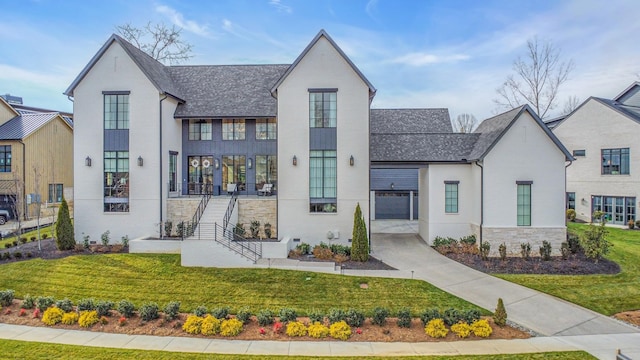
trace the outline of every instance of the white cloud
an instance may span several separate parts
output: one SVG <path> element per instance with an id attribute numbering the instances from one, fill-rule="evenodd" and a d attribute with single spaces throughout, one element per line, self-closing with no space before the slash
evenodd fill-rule
<path id="1" fill-rule="evenodd" d="M 281 42 L 270 37 L 266 33 L 256 32 L 252 31 L 234 23 L 227 19 L 222 19 L 222 26 L 223 30 L 235 36 L 243 39 L 249 41 L 258 40 L 263 41 L 282 48 L 289 48 Z"/>
<path id="2" fill-rule="evenodd" d="M 63 78 L 61 77 L 49 74 L 41 73 L 25 70 L 21 68 L 10 65 L 4 64 L 0 64 L 0 79 L 4 80 L 15 81 L 27 82 L 36 84 L 57 83 L 61 82 Z"/>
<path id="3" fill-rule="evenodd" d="M 293 11 L 292 7 L 282 4 L 281 0 L 269 0 L 268 4 L 272 6 L 279 12 L 284 13 L 291 14 Z"/>
<path id="4" fill-rule="evenodd" d="M 160 5 L 156 7 L 156 11 L 168 17 L 172 23 L 181 28 L 188 31 L 198 35 L 207 37 L 210 36 L 209 30 L 207 25 L 202 25 L 192 20 L 185 20 L 183 14 L 179 12 L 172 8 L 165 5 Z"/>
<path id="5" fill-rule="evenodd" d="M 459 54 L 441 56 L 422 52 L 413 52 L 390 60 L 391 63 L 403 64 L 417 67 L 422 66 L 435 64 L 442 63 L 448 63 L 462 61 L 470 59 L 469 55 Z"/>
<path id="6" fill-rule="evenodd" d="M 365 7 L 365 11 L 370 18 L 375 19 L 374 15 L 374 11 L 376 11 L 378 0 L 369 0 L 366 5 Z"/>

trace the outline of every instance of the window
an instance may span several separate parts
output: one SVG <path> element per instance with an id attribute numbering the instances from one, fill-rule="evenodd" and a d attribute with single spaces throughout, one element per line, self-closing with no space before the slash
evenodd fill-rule
<path id="1" fill-rule="evenodd" d="M 276 125 L 276 119 L 270 118 L 272 119 L 256 119 L 256 140 L 275 140 L 277 136 Z"/>
<path id="2" fill-rule="evenodd" d="M 195 121 L 190 119 L 189 124 L 189 140 L 196 140 L 194 141 L 203 140 L 212 140 L 212 125 L 211 120 L 199 120 Z"/>
<path id="3" fill-rule="evenodd" d="M 129 212 L 129 151 L 104 151 L 104 212 Z"/>
<path id="4" fill-rule="evenodd" d="M 629 175 L 629 148 L 620 148 L 618 149 L 602 149 L 602 169 L 601 173 L 604 175 L 617 175 L 622 174 Z"/>
<path id="5" fill-rule="evenodd" d="M 129 94 L 104 94 L 104 129 L 129 129 Z"/>
<path id="6" fill-rule="evenodd" d="M 573 150 L 573 156 L 577 157 L 578 156 L 582 156 L 582 157 L 586 156 L 586 150 Z"/>
<path id="7" fill-rule="evenodd" d="M 0 172 L 11 172 L 11 161 L 12 157 L 11 150 L 11 145 L 4 145 L 0 146 Z"/>
<path id="8" fill-rule="evenodd" d="M 177 191 L 177 165 L 178 153 L 176 152 L 171 151 L 169 154 L 169 192 L 173 192 Z"/>
<path id="9" fill-rule="evenodd" d="M 242 155 L 226 155 L 222 157 L 222 186 L 224 191 L 229 191 L 228 184 L 236 184 L 237 191 L 242 191 L 246 190 L 246 156 Z"/>
<path id="10" fill-rule="evenodd" d="M 592 209 L 592 220 L 597 221 L 597 219 L 593 219 L 593 213 L 599 211 L 603 213 L 603 218 L 606 219 L 607 223 L 611 223 L 619 225 L 626 225 L 631 220 L 636 221 L 636 197 L 608 196 L 603 196 L 597 195 L 591 197 Z"/>
<path id="11" fill-rule="evenodd" d="M 575 211 L 575 192 L 567 192 L 566 195 L 566 209 L 574 209 Z"/>
<path id="12" fill-rule="evenodd" d="M 245 140 L 245 119 L 224 119 L 222 123 L 222 130 L 223 140 Z"/>
<path id="13" fill-rule="evenodd" d="M 51 203 L 58 203 L 62 202 L 63 194 L 63 184 L 49 184 L 48 187 L 48 202 Z"/>
<path id="14" fill-rule="evenodd" d="M 517 226 L 531 226 L 531 182 L 517 182 Z"/>
<path id="15" fill-rule="evenodd" d="M 459 181 L 445 181 L 445 213 L 458 213 L 458 187 Z"/>
<path id="16" fill-rule="evenodd" d="M 336 121 L 337 109 L 336 111 L 337 94 L 335 90 L 329 91 L 317 90 L 319 91 L 310 90 L 309 96 L 310 126 L 312 128 L 336 128 Z"/>
<path id="17" fill-rule="evenodd" d="M 310 150 L 310 157 L 309 187 L 310 195 L 310 212 L 337 212 L 337 171 L 336 150 Z"/>
<path id="18" fill-rule="evenodd" d="M 256 171 L 256 177 L 255 190 L 261 190 L 265 184 L 274 184 L 273 189 L 275 190 L 275 185 L 277 181 L 277 157 L 274 155 L 256 155 L 256 163 L 255 167 Z"/>
<path id="19" fill-rule="evenodd" d="M 212 156 L 188 156 L 188 194 L 201 194 L 212 193 L 213 189 L 213 178 L 214 160 Z"/>

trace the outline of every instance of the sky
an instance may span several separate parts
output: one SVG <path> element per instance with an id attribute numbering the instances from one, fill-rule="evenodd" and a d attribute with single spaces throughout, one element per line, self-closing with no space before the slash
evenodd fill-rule
<path id="1" fill-rule="evenodd" d="M 193 57 L 184 64 L 291 64 L 321 28 L 325 29 L 378 91 L 371 108 L 448 108 L 452 119 L 463 113 L 471 113 L 480 121 L 501 112 L 493 100 L 497 98 L 496 90 L 512 72 L 513 61 L 526 55 L 527 39 L 549 41 L 559 50 L 563 61 L 574 61 L 574 68 L 567 82 L 560 88 L 557 107 L 550 116 L 561 115 L 564 104 L 569 97 L 576 96 L 581 102 L 592 96 L 613 98 L 635 81 L 640 81 L 640 49 L 635 38 L 640 31 L 640 0 L 539 0 L 535 1 L 513 0 L 237 0 L 222 1 L 144 0 L 76 1 L 72 0 L 0 0 L 0 93 L 21 96 L 26 105 L 71 112 L 74 104 L 63 93 L 117 27 L 124 24 L 143 27 L 148 21 L 182 27 L 182 38 L 193 45 Z"/>

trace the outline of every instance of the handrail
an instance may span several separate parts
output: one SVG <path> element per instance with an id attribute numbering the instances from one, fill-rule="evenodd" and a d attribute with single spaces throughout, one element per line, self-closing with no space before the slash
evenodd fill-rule
<path id="1" fill-rule="evenodd" d="M 228 229 L 228 224 L 234 209 L 235 205 L 237 201 L 238 193 L 238 185 L 236 185 L 236 186 L 233 192 L 232 192 L 230 200 L 226 211 L 223 220 L 223 229 Z"/>
<path id="2" fill-rule="evenodd" d="M 262 257 L 262 242 L 249 241 L 243 237 L 217 224 L 214 225 L 215 229 L 215 233 L 214 240 L 224 246 L 231 250 L 255 263 Z"/>
<path id="3" fill-rule="evenodd" d="M 202 216 L 205 210 L 209 200 L 211 196 L 211 192 L 206 192 L 202 197 L 200 202 L 192 218 L 191 225 L 192 225 L 191 229 L 193 230 L 197 227 Z"/>

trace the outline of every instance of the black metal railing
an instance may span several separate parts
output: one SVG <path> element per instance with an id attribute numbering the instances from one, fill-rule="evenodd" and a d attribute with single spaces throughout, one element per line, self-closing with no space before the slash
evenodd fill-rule
<path id="1" fill-rule="evenodd" d="M 255 263 L 262 257 L 262 243 L 258 241 L 249 241 L 240 235 L 236 234 L 232 231 L 224 228 L 216 223 L 214 226 L 215 233 L 214 240 L 224 246 Z"/>
<path id="2" fill-rule="evenodd" d="M 233 192 L 232 192 L 230 200 L 226 211 L 223 220 L 223 229 L 228 229 L 228 225 L 235 206 L 238 196 L 238 186 L 236 186 Z"/>
<path id="3" fill-rule="evenodd" d="M 200 202 L 192 218 L 191 224 L 192 228 L 192 229 L 196 229 L 203 214 L 206 208 L 211 196 L 211 193 L 205 193 L 202 197 Z"/>

